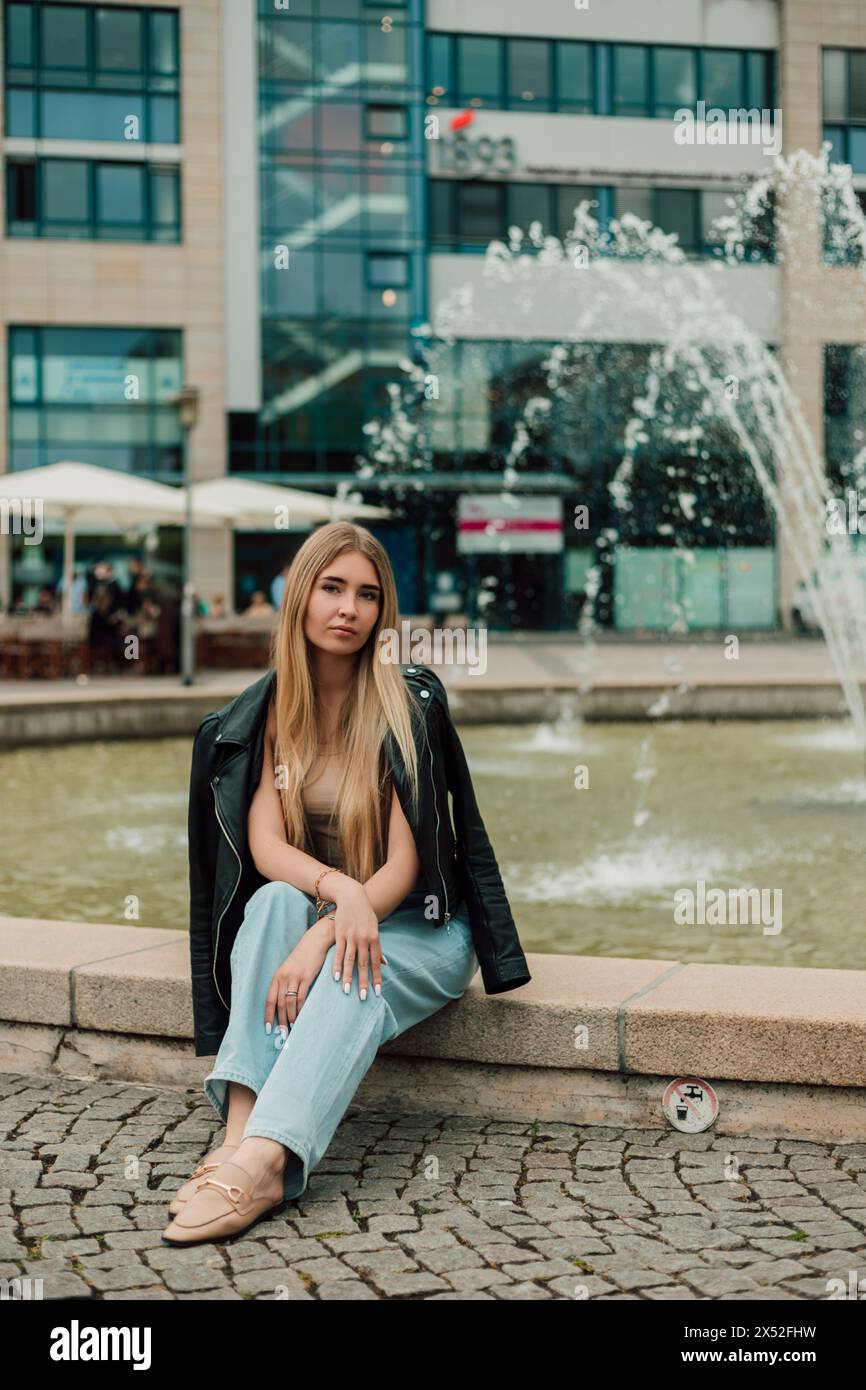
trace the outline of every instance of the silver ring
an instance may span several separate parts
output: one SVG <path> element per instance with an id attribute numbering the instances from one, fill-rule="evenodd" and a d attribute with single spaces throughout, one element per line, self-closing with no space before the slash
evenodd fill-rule
<path id="1" fill-rule="evenodd" d="M 297 991 L 284 990 L 284 996 L 297 995 Z"/>

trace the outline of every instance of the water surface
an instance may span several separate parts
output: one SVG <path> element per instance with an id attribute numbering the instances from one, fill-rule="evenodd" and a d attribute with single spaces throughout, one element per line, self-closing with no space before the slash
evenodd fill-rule
<path id="1" fill-rule="evenodd" d="M 865 969 L 866 777 L 850 728 L 836 721 L 600 724 L 564 721 L 557 724 L 460 727 L 480 803 L 525 950 L 652 958 Z M 186 820 L 191 739 L 101 742 L 3 752 L 4 822 L 0 891 L 0 912 L 11 915 L 137 924 L 186 930 L 188 915 Z M 699 882 L 721 889 L 752 888 L 781 891 L 782 931 L 766 935 L 760 923 L 679 925 L 674 919 L 674 894 Z M 589 787 L 575 788 L 575 768 L 586 767 Z"/>

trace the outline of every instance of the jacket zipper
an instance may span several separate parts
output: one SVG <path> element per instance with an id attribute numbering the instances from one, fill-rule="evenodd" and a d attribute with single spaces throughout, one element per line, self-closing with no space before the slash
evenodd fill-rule
<path id="1" fill-rule="evenodd" d="M 217 923 L 212 974 L 217 992 L 224 1007 L 228 1010 L 229 1006 L 224 999 L 220 991 L 216 976 L 216 967 L 218 955 L 219 935 L 221 923 L 226 911 L 231 903 L 239 885 L 242 874 L 242 861 L 220 817 L 215 782 L 211 781 L 211 785 L 214 798 L 215 812 L 219 825 L 238 861 L 238 876 L 234 887 L 220 915 Z"/>
<path id="2" fill-rule="evenodd" d="M 444 924 L 449 923 L 451 914 L 448 910 L 447 888 L 441 868 L 441 863 L 439 855 L 439 834 L 440 822 L 435 787 L 435 771 L 432 753 L 427 732 L 426 718 L 425 716 L 424 729 L 425 741 L 430 755 L 431 771 L 431 785 L 433 790 L 434 808 L 436 812 L 436 850 L 437 866 L 442 884 L 445 903 Z M 446 929 L 450 932 L 450 926 Z"/>

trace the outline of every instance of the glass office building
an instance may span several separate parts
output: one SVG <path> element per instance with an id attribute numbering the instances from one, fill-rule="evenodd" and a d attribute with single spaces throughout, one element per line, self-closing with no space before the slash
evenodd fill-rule
<path id="1" fill-rule="evenodd" d="M 544 445 L 522 459 L 517 493 L 555 499 L 561 516 L 556 549 L 523 547 L 518 535 L 497 548 L 460 550 L 460 497 L 486 494 L 494 528 L 507 457 L 529 400 L 544 392 L 545 360 L 558 339 L 544 336 L 545 305 L 539 304 L 538 336 L 460 340 L 446 346 L 436 333 L 434 259 L 476 256 L 511 227 L 536 221 L 558 236 L 570 226 L 576 200 L 595 198 L 601 220 L 633 212 L 676 234 L 690 256 L 711 256 L 719 245 L 713 223 L 732 189 L 653 178 L 544 179 L 521 164 L 520 122 L 544 120 L 561 129 L 577 116 L 645 118 L 664 123 L 685 100 L 773 105 L 776 54 L 766 47 L 714 50 L 698 45 L 622 44 L 551 36 L 435 31 L 428 25 L 435 7 L 414 0 L 388 7 L 359 0 L 299 0 L 283 11 L 259 0 L 256 23 L 261 282 L 261 409 L 230 414 L 229 468 L 258 478 L 290 475 L 304 488 L 353 479 L 369 421 L 390 418 L 388 386 L 404 384 L 407 358 L 436 380 L 436 390 L 408 411 L 403 451 L 380 468 L 372 448 L 364 499 L 394 504 L 400 517 L 377 528 L 394 556 L 404 612 L 430 611 L 441 575 L 456 607 L 497 628 L 559 629 L 574 624 L 591 564 L 602 561 L 597 617 L 609 626 L 666 625 L 677 580 L 667 575 L 670 545 L 656 531 L 675 508 L 663 467 L 655 470 L 657 485 L 623 535 L 622 582 L 615 593 L 616 563 L 603 538 L 618 523 L 606 488 L 621 457 L 625 427 L 646 366 L 648 346 L 591 344 L 587 391 L 562 414 L 581 413 L 589 428 L 575 436 L 555 404 Z M 699 561 L 683 580 L 697 625 L 716 625 L 744 607 L 724 559 L 725 524 L 739 512 L 738 543 L 749 548 L 748 574 L 772 578 L 753 615 L 756 626 L 774 622 L 772 570 L 755 551 L 772 545 L 772 530 L 755 487 L 721 489 L 710 533 L 675 537 L 707 548 L 706 568 Z M 453 107 L 468 113 L 515 112 L 511 168 L 482 130 L 477 140 L 454 139 Z M 240 581 L 260 588 L 281 547 L 278 538 L 241 541 Z M 749 258 L 772 262 L 772 229 L 757 228 Z M 580 533 L 566 523 L 580 503 L 588 504 L 592 525 Z M 657 596 L 655 607 L 636 597 L 642 586 Z M 469 5 L 460 7 L 460 21 L 472 29 Z M 510 6 L 503 29 L 517 17 Z"/>
<path id="2" fill-rule="evenodd" d="M 3 468 L 22 469 L 72 456 L 173 483 L 182 477 L 183 439 L 170 396 L 184 380 L 202 385 L 202 415 L 193 440 L 199 477 L 231 473 L 331 493 L 347 488 L 393 513 L 373 526 L 393 556 L 404 614 L 462 612 L 497 629 L 573 630 L 594 566 L 600 577 L 594 612 L 601 624 L 621 631 L 665 629 L 683 618 L 694 628 L 770 628 L 785 620 L 794 579 L 765 503 L 736 442 L 716 431 L 702 453 L 655 439 L 637 457 L 632 509 L 619 515 L 609 493 L 655 340 L 624 311 L 581 333 L 557 286 L 541 277 L 519 304 L 488 290 L 484 250 L 515 227 L 563 237 L 581 200 L 590 200 L 601 228 L 629 213 L 675 235 L 690 261 L 711 263 L 723 248 L 717 220 L 768 167 L 760 148 L 684 149 L 671 138 L 675 112 L 697 105 L 786 110 L 786 147 L 817 148 L 822 135 L 859 170 L 866 52 L 855 45 L 839 4 L 815 5 L 817 100 L 785 101 L 804 53 L 788 5 L 755 0 L 732 35 L 711 6 L 661 3 L 649 14 L 629 0 L 581 11 L 561 4 L 451 0 L 196 0 L 171 6 L 8 0 L 4 6 L 3 115 L 4 396 L 0 410 Z M 751 225 L 739 267 L 718 269 L 724 293 L 766 344 L 790 358 L 803 382 L 808 422 L 835 479 L 858 467 L 861 329 L 845 319 L 861 257 L 827 225 L 807 293 L 827 309 L 821 322 L 793 309 L 797 288 L 777 261 L 772 206 Z M 195 562 L 203 594 L 228 593 L 238 605 L 269 582 L 303 534 L 237 533 L 232 564 L 208 537 L 198 539 Z M 579 365 L 566 398 L 548 393 L 548 360 L 565 343 Z M 515 445 L 532 402 L 549 396 L 549 411 L 515 461 Z M 693 517 L 680 501 L 694 492 L 701 503 Z M 27 290 L 42 273 L 45 293 Z"/>

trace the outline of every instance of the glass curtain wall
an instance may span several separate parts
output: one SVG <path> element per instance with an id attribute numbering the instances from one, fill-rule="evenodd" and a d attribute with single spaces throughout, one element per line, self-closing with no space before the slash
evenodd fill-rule
<path id="1" fill-rule="evenodd" d="M 412 327 L 425 319 L 425 220 L 422 82 L 423 26 L 420 0 L 384 7 L 357 0 L 297 0 L 278 11 L 269 0 L 258 0 L 258 35 L 263 405 L 260 415 L 230 418 L 231 470 L 253 474 L 352 475 L 365 440 L 363 425 L 388 404 L 387 382 L 402 379 L 401 363 L 412 351 Z"/>

